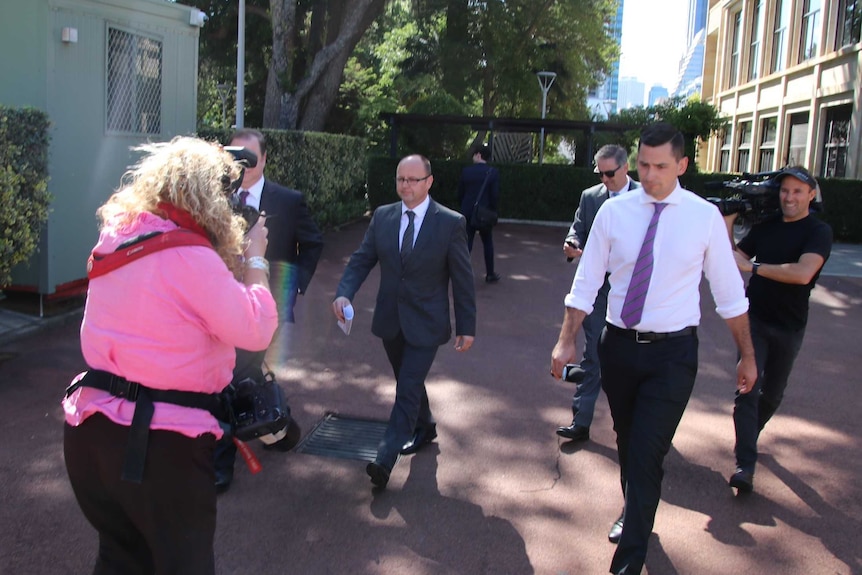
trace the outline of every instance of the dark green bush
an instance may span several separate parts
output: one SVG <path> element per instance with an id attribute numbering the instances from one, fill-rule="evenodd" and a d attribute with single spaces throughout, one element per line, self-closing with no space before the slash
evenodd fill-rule
<path id="1" fill-rule="evenodd" d="M 555 165 L 494 164 L 500 171 L 500 201 L 499 214 L 501 218 L 560 222 L 572 220 L 583 190 L 599 182 L 597 175 L 587 168 Z M 862 243 L 862 182 L 855 180 L 831 179 L 819 179 L 825 211 L 817 216 L 832 226 L 836 241 Z M 368 197 L 372 208 L 398 200 L 394 182 L 397 160 L 386 157 L 369 158 L 368 171 Z M 430 193 L 434 199 L 447 206 L 457 208 L 457 184 L 461 169 L 468 163 L 457 161 L 433 160 L 434 183 Z M 726 195 L 719 191 L 705 189 L 707 183 L 733 179 L 733 174 L 715 174 L 687 173 L 681 179 L 682 186 L 704 197 Z M 637 173 L 632 171 L 631 176 L 637 180 Z"/>
<path id="2" fill-rule="evenodd" d="M 0 230 L 0 286 L 7 286 L 11 281 L 11 268 L 17 264 L 26 261 L 37 250 L 41 229 L 47 218 L 51 197 L 47 190 L 48 170 L 49 120 L 44 112 L 31 108 L 16 109 L 0 105 Z"/>
<path id="3" fill-rule="evenodd" d="M 313 217 L 322 228 L 332 228 L 361 216 L 367 209 L 365 182 L 366 152 L 366 141 L 359 138 L 321 133 L 277 130 L 262 130 L 266 139 L 267 153 L 266 178 L 283 185 L 297 189 L 304 193 Z M 201 138 L 218 141 L 227 144 L 232 131 L 207 129 L 199 132 Z"/>

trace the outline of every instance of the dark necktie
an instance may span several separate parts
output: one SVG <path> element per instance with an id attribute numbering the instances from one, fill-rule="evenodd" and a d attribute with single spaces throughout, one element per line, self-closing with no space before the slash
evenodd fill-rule
<path id="1" fill-rule="evenodd" d="M 247 204 L 247 199 L 250 194 L 248 190 L 240 190 L 239 195 L 240 205 L 242 206 L 246 206 Z"/>
<path id="2" fill-rule="evenodd" d="M 621 314 L 621 318 L 626 327 L 630 328 L 640 322 L 653 268 L 653 247 L 658 221 L 662 211 L 668 205 L 664 203 L 655 203 L 653 215 L 645 235 L 625 298 Z"/>
<path id="3" fill-rule="evenodd" d="M 412 252 L 413 248 L 414 232 L 414 220 L 415 212 L 407 210 L 406 214 L 408 218 L 408 224 L 405 230 L 402 240 L 400 252 L 402 264 L 406 260 Z"/>

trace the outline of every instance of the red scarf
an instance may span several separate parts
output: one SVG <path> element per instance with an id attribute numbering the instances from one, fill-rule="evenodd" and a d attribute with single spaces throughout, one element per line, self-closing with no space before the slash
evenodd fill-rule
<path id="1" fill-rule="evenodd" d="M 172 204 L 165 202 L 159 202 L 157 208 L 165 213 L 169 219 L 175 223 L 181 228 L 187 229 L 196 233 L 211 241 L 210 235 L 195 221 L 190 213 L 177 207 Z"/>

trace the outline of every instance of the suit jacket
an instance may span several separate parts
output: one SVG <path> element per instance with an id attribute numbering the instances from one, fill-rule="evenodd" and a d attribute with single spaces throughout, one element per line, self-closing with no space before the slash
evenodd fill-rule
<path id="1" fill-rule="evenodd" d="M 458 183 L 458 199 L 461 212 L 469 219 L 486 176 L 490 173 L 487 183 L 480 199 L 480 204 L 494 211 L 498 211 L 499 195 L 499 174 L 498 170 L 484 163 L 475 163 L 464 168 Z"/>
<path id="2" fill-rule="evenodd" d="M 600 183 L 583 191 L 580 198 L 579 206 L 576 211 L 573 223 L 566 237 L 566 241 L 575 241 L 579 248 L 583 249 L 586 244 L 587 239 L 594 220 L 597 213 L 602 204 L 609 198 L 609 190 L 604 184 Z M 633 190 L 641 187 L 640 183 L 633 180 L 629 179 L 629 186 L 628 190 Z"/>
<path id="3" fill-rule="evenodd" d="M 270 214 L 266 221 L 268 232 L 268 244 L 265 256 L 270 262 L 272 267 L 271 286 L 273 294 L 284 294 L 276 298 L 282 318 L 294 322 L 294 309 L 297 293 L 305 293 L 314 273 L 323 248 L 323 236 L 310 214 L 302 192 L 285 187 L 265 179 L 261 195 L 260 210 Z"/>
<path id="4" fill-rule="evenodd" d="M 375 265 L 380 264 L 380 283 L 372 324 L 372 333 L 383 339 L 394 339 L 400 330 L 409 344 L 421 347 L 440 346 L 452 338 L 449 305 L 449 283 L 452 287 L 457 335 L 475 335 L 476 313 L 473 273 L 466 243 L 466 222 L 463 216 L 437 203 L 432 199 L 418 234 L 411 254 L 402 266 L 399 245 L 399 230 L 402 205 L 401 201 L 376 208 L 360 247 L 350 258 L 337 289 L 336 297 L 343 296 L 351 300 Z"/>

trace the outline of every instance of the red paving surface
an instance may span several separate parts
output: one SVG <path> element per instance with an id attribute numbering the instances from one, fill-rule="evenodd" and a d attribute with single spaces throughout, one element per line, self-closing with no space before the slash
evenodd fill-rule
<path id="1" fill-rule="evenodd" d="M 556 426 L 570 422 L 571 387 L 547 376 L 550 354 L 563 314 L 562 300 L 575 268 L 566 264 L 559 248 L 564 229 L 502 223 L 495 233 L 501 283 L 486 286 L 480 248 L 474 251 L 480 329 L 473 349 L 463 355 L 442 347 L 427 384 L 438 427 L 438 442 L 397 464 L 386 492 L 373 492 L 362 462 L 300 454 L 266 452 L 254 445 L 265 469 L 256 477 L 239 468 L 233 488 L 220 498 L 216 549 L 218 574 L 231 574 L 514 574 L 578 575 L 607 573 L 613 549 L 605 537 L 621 506 L 613 429 L 604 397 L 599 400 L 590 443 L 570 445 L 553 434 Z M 649 575 L 778 573 L 790 575 L 862 573 L 862 505 L 859 406 L 862 380 L 862 279 L 824 277 L 814 294 L 807 336 L 782 409 L 763 434 L 754 495 L 736 499 L 725 481 L 733 466 L 732 384 L 735 353 L 728 330 L 712 309 L 711 297 L 704 291 L 698 383 L 665 465 L 663 493 L 645 570 Z M 78 316 L 0 346 L 0 574 L 89 574 L 97 547 L 97 535 L 79 512 L 67 480 L 62 455 L 62 414 L 58 403 L 64 386 L 83 365 L 79 349 Z M 371 275 L 354 302 L 358 314 L 349 337 L 339 331 L 328 308 L 346 259 L 361 239 L 364 222 L 327 235 L 327 246 L 310 291 L 298 304 L 298 324 L 282 334 L 269 355 L 301 426 L 308 431 L 328 412 L 385 420 L 394 397 L 393 379 L 380 342 L 369 333 L 378 276 Z"/>

